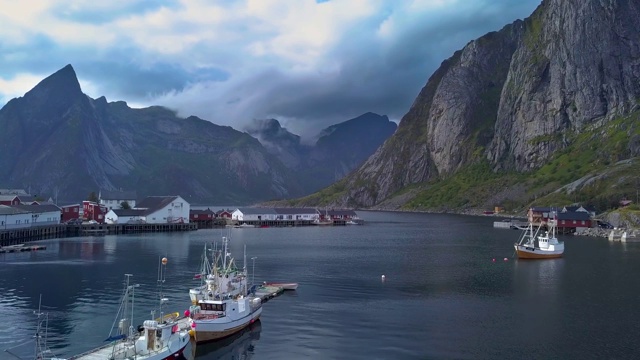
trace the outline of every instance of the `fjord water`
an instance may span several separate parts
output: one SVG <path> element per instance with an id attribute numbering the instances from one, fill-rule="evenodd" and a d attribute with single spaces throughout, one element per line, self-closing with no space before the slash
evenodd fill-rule
<path id="1" fill-rule="evenodd" d="M 640 243 L 610 243 L 605 238 L 565 236 L 565 258 L 555 260 L 529 261 L 513 259 L 513 244 L 522 232 L 492 228 L 493 217 L 377 212 L 357 212 L 367 223 L 363 226 L 232 229 L 230 248 L 240 265 L 245 243 L 250 280 L 255 257 L 255 281 L 298 281 L 299 289 L 266 302 L 260 322 L 244 333 L 222 342 L 197 347 L 197 359 L 395 359 L 560 358 L 564 359 L 607 358 L 629 358 L 638 353 L 637 321 L 640 317 L 639 303 Z M 163 293 L 169 300 L 165 310 L 182 312 L 189 307 L 188 288 L 198 282 L 192 278 L 197 271 L 204 244 L 217 241 L 230 230 L 212 229 L 186 233 L 165 233 L 56 239 L 40 242 L 48 247 L 45 251 L 0 255 L 0 313 L 4 326 L 0 327 L 0 351 L 13 346 L 13 353 L 33 354 L 32 344 L 14 347 L 32 338 L 36 323 L 34 314 L 40 294 L 49 318 L 49 345 L 58 357 L 70 356 L 102 344 L 116 315 L 125 272 L 133 274 L 132 282 L 142 285 L 136 290 L 134 323 L 141 324 L 156 303 L 158 259 L 165 256 L 169 259 Z"/>

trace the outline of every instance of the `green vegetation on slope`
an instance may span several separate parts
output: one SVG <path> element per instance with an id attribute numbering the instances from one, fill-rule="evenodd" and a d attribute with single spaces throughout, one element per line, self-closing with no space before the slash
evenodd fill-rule
<path id="1" fill-rule="evenodd" d="M 403 208 L 409 210 L 429 210 L 436 211 L 459 210 L 469 208 L 489 208 L 494 205 L 503 205 L 509 210 L 524 208 L 533 205 L 545 206 L 578 203 L 592 205 L 601 210 L 617 207 L 619 200 L 626 197 L 636 201 L 636 191 L 640 189 L 640 158 L 636 162 L 637 150 L 633 149 L 632 139 L 640 140 L 640 110 L 629 115 L 615 119 L 602 125 L 593 125 L 575 133 L 566 140 L 570 145 L 553 158 L 544 166 L 532 172 L 523 174 L 494 172 L 485 160 L 463 168 L 449 178 L 439 180 L 426 184 L 416 184 L 422 188 Z M 501 204 L 493 204 L 489 201 L 498 193 L 503 193 Z M 534 139 L 538 143 L 558 140 L 554 137 L 542 137 Z M 524 187 L 524 191 L 509 191 L 518 186 Z"/>

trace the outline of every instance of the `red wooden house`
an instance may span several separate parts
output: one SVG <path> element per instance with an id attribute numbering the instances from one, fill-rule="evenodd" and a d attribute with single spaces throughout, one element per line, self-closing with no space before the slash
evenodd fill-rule
<path id="1" fill-rule="evenodd" d="M 80 218 L 80 204 L 71 204 L 73 205 L 69 205 L 61 206 L 62 215 L 61 217 L 61 221 L 62 223 L 66 223 L 71 220 Z"/>
<path id="2" fill-rule="evenodd" d="M 88 201 L 83 201 L 82 205 L 83 213 L 82 217 L 84 221 L 89 221 L 93 220 L 99 223 L 105 223 L 105 216 L 109 209 L 105 206 L 94 202 Z"/>
<path id="3" fill-rule="evenodd" d="M 189 214 L 190 222 L 193 222 L 204 225 L 210 225 L 216 217 L 216 215 L 213 211 L 209 209 L 203 210 L 195 210 L 191 209 Z"/>

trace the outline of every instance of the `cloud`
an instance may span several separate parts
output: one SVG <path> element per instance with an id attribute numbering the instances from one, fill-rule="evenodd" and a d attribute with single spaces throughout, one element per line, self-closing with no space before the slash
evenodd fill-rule
<path id="1" fill-rule="evenodd" d="M 430 75 L 444 59 L 471 40 L 530 14 L 540 0 L 437 0 L 393 1 L 373 0 L 325 1 L 303 0 L 234 0 L 214 2 L 203 0 L 149 2 L 140 0 L 103 2 L 42 0 L 33 6 L 20 6 L 9 0 L 0 0 L 0 38 L 0 99 L 6 101 L 20 91 L 35 77 L 43 77 L 71 62 L 91 97 L 104 95 L 110 100 L 121 100 L 140 105 L 163 105 L 175 109 L 183 116 L 195 115 L 219 124 L 241 129 L 254 119 L 276 118 L 292 132 L 310 135 L 327 126 L 372 111 L 399 120 L 407 110 Z"/>

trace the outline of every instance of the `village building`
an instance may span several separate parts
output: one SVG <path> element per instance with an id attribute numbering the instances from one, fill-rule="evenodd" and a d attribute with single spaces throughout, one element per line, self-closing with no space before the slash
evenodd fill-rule
<path id="1" fill-rule="evenodd" d="M 583 211 L 579 211 L 577 212 L 561 212 L 557 214 L 557 227 L 559 231 L 565 230 L 569 230 L 573 231 L 579 228 L 592 228 L 592 221 L 590 213 Z"/>
<path id="2" fill-rule="evenodd" d="M 232 217 L 232 212 L 234 211 L 222 209 L 220 210 L 219 210 L 214 214 L 216 214 L 216 218 L 227 219 L 231 219 Z"/>
<path id="3" fill-rule="evenodd" d="M 216 215 L 213 211 L 209 209 L 203 210 L 196 210 L 192 209 L 189 214 L 190 222 L 194 222 L 200 225 L 212 225 L 213 221 L 216 217 Z"/>
<path id="4" fill-rule="evenodd" d="M 13 207 L 5 205 L 0 205 L 0 230 L 4 230 L 17 229 L 26 227 L 30 227 L 30 222 L 32 218 L 31 214 L 27 211 L 23 210 Z"/>
<path id="5" fill-rule="evenodd" d="M 147 210 L 146 221 L 148 223 L 189 223 L 190 204 L 179 196 L 149 196 L 139 202 L 135 208 L 136 209 L 143 209 Z"/>
<path id="6" fill-rule="evenodd" d="M 252 221 L 275 221 L 279 214 L 275 209 L 271 208 L 238 208 L 231 213 L 231 219 L 239 222 Z"/>
<path id="7" fill-rule="evenodd" d="M 156 224 L 179 223 L 189 223 L 190 204 L 179 196 L 150 196 L 137 203 L 136 209 L 110 209 L 105 216 L 105 221 L 110 224 L 119 223 L 139 223 Z"/>
<path id="8" fill-rule="evenodd" d="M 329 218 L 333 220 L 342 220 L 346 221 L 359 219 L 355 211 L 353 210 L 328 210 L 327 213 Z"/>
<path id="9" fill-rule="evenodd" d="M 29 213 L 30 219 L 28 219 L 27 226 L 22 226 L 23 227 L 29 227 L 50 225 L 59 224 L 61 219 L 61 209 L 54 205 L 49 204 L 45 205 L 13 205 L 9 207 Z M 24 221 L 21 223 L 24 225 Z"/>
<path id="10" fill-rule="evenodd" d="M 108 211 L 107 207 L 103 205 L 94 202 L 86 200 L 82 202 L 82 212 L 80 218 L 86 221 L 94 221 L 98 223 L 105 223 L 105 216 Z"/>
<path id="11" fill-rule="evenodd" d="M 105 222 L 108 224 L 137 224 L 146 223 L 147 215 L 149 210 L 143 209 L 110 209 L 105 216 Z"/>
<path id="12" fill-rule="evenodd" d="M 276 219 L 279 220 L 295 220 L 312 221 L 318 219 L 319 215 L 315 208 L 276 208 L 274 209 L 277 214 Z"/>
<path id="13" fill-rule="evenodd" d="M 13 194 L 6 195 L 0 194 L 0 205 L 6 205 L 4 206 L 15 205 L 19 205 L 20 201 L 17 195 Z"/>
<path id="14" fill-rule="evenodd" d="M 66 223 L 70 221 L 71 220 L 77 219 L 81 219 L 82 212 L 81 209 L 82 208 L 81 204 L 72 204 L 68 205 L 60 206 L 61 210 L 61 221 L 62 223 Z"/>
<path id="15" fill-rule="evenodd" d="M 98 196 L 99 200 L 99 204 L 105 206 L 108 210 L 115 209 L 120 209 L 122 204 L 126 202 L 130 208 L 135 208 L 137 196 L 136 191 L 118 191 L 100 190 Z"/>

